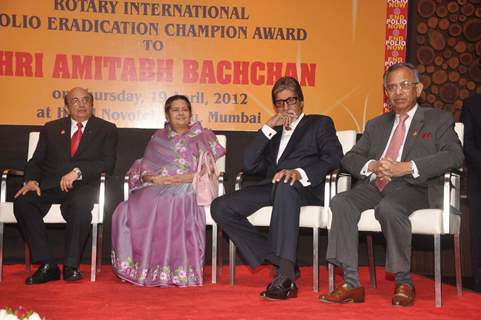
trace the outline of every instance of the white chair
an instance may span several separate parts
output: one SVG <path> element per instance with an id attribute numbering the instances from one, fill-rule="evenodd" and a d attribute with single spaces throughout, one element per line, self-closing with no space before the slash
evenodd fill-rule
<path id="1" fill-rule="evenodd" d="M 211 282 L 216 284 L 217 280 L 217 253 L 218 233 L 218 229 L 217 225 L 211 216 L 210 210 L 210 206 L 204 206 L 204 210 L 206 215 L 206 225 L 212 226 L 212 271 Z M 216 161 L 216 168 L 219 175 L 219 196 L 225 194 L 224 180 L 225 168 L 226 156 L 224 155 Z M 126 176 L 124 181 L 124 185 L 123 189 L 124 193 L 124 199 L 127 200 L 129 195 L 128 176 Z M 226 135 L 216 135 L 219 144 L 226 148 Z"/>
<path id="2" fill-rule="evenodd" d="M 311 228 L 313 233 L 313 291 L 319 292 L 319 228 L 327 228 L 328 216 L 326 210 L 329 206 L 329 202 L 331 198 L 331 189 L 337 186 L 343 190 L 347 188 L 348 179 L 341 179 L 338 182 L 338 169 L 332 173 L 327 175 L 324 187 L 324 206 L 305 206 L 301 207 L 300 214 L 299 226 L 303 228 Z M 272 206 L 267 206 L 258 210 L 247 218 L 254 226 L 269 226 L 272 212 Z M 342 146 L 344 154 L 353 147 L 356 141 L 356 132 L 353 130 L 338 131 L 337 135 Z M 235 269 L 236 249 L 233 242 L 229 240 L 229 256 L 230 284 L 234 286 L 235 278 Z M 241 171 L 237 176 L 235 189 L 240 191 L 243 173 Z"/>
<path id="3" fill-rule="evenodd" d="M 105 196 L 105 175 L 101 175 L 99 198 L 92 211 L 92 238 L 91 261 L 91 274 L 90 279 L 93 283 L 96 279 L 96 272 L 100 272 L 101 268 L 101 250 L 98 250 L 98 243 L 101 248 L 102 236 L 102 229 L 104 212 Z M 3 235 L 5 223 L 17 223 L 13 211 L 13 202 L 6 202 L 7 186 L 7 180 L 8 176 L 23 176 L 24 172 L 19 170 L 5 169 L 2 174 L 0 197 L 0 282 L 2 278 L 3 260 Z M 54 204 L 43 219 L 45 223 L 66 223 L 61 214 L 60 208 L 60 204 Z M 29 140 L 27 161 L 32 157 L 39 139 L 39 132 L 30 132 L 29 136 Z M 25 257 L 28 273 L 30 270 L 30 263 L 29 250 L 25 249 Z"/>
<path id="4" fill-rule="evenodd" d="M 432 235 L 434 238 L 434 264 L 435 286 L 435 303 L 436 307 L 441 307 L 442 303 L 441 296 L 441 235 L 453 235 L 454 239 L 455 265 L 457 294 L 462 296 L 462 284 L 460 254 L 460 241 L 459 236 L 461 220 L 460 211 L 460 174 L 453 171 L 444 174 L 444 184 L 443 205 L 443 209 L 423 209 L 414 211 L 409 218 L 411 222 L 412 230 L 412 234 L 417 234 Z M 374 209 L 362 211 L 360 220 L 358 224 L 358 230 L 364 232 L 382 232 L 380 224 L 374 215 Z M 373 252 L 373 245 L 372 234 L 368 234 L 367 239 L 371 286 L 376 288 L 376 276 Z M 455 123 L 455 130 L 461 142 L 463 143 L 464 131 L 464 127 L 462 123 Z M 330 281 L 334 282 L 334 279 L 330 277 Z"/>

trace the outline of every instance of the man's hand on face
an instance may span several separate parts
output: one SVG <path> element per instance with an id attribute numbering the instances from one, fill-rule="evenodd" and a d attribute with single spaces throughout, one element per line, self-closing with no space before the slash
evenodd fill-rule
<path id="1" fill-rule="evenodd" d="M 267 120 L 266 125 L 272 128 L 276 126 L 278 126 L 283 125 L 284 121 L 284 119 L 282 113 L 277 113 L 269 119 Z"/>
<path id="2" fill-rule="evenodd" d="M 266 122 L 266 125 L 272 128 L 276 126 L 280 126 L 281 125 L 285 127 L 285 128 L 289 130 L 290 126 L 293 121 L 293 116 L 288 113 L 288 112 L 283 111 L 277 113 Z"/>
<path id="3" fill-rule="evenodd" d="M 33 191 L 37 193 L 38 196 L 41 196 L 41 190 L 37 181 L 31 180 L 30 180 L 15 194 L 14 198 L 18 198 L 21 194 L 22 196 L 29 192 Z"/>
<path id="4" fill-rule="evenodd" d="M 78 173 L 72 170 L 73 171 L 71 171 L 63 176 L 62 177 L 60 183 L 60 189 L 64 192 L 66 192 L 70 191 L 68 190 L 73 188 L 73 184 L 79 177 Z"/>

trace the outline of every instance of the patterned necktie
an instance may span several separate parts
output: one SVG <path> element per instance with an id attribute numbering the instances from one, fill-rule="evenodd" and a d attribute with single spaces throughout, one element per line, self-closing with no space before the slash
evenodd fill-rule
<path id="1" fill-rule="evenodd" d="M 71 140 L 71 144 L 70 153 L 72 157 L 74 156 L 77 150 L 81 140 L 82 136 L 82 132 L 83 124 L 80 122 L 78 122 L 77 125 L 77 129 L 72 136 Z"/>
<path id="2" fill-rule="evenodd" d="M 397 159 L 399 152 L 404 140 L 406 130 L 405 126 L 405 122 L 409 116 L 406 114 L 400 116 L 400 120 L 394 132 L 386 152 L 384 158 L 389 158 L 393 160 Z M 377 178 L 375 183 L 378 190 L 382 192 L 384 188 L 388 183 L 388 181 Z"/>

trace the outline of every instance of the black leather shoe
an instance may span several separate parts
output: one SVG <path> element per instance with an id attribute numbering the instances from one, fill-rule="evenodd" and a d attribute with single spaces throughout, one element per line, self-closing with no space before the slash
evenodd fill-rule
<path id="1" fill-rule="evenodd" d="M 290 298 L 296 298 L 298 289 L 295 283 L 291 279 L 287 278 L 281 276 L 274 279 L 273 282 L 268 285 L 265 291 L 261 292 L 260 295 L 262 298 L 276 300 L 284 300 Z"/>
<path id="2" fill-rule="evenodd" d="M 298 265 L 299 264 L 295 264 L 295 278 L 296 280 L 300 278 L 301 274 L 300 269 Z M 280 267 L 276 265 L 272 265 L 274 266 L 274 278 L 276 278 L 280 276 L 279 271 Z"/>
<path id="3" fill-rule="evenodd" d="M 60 270 L 56 264 L 41 264 L 37 270 L 35 271 L 33 275 L 27 278 L 25 282 L 27 285 L 38 284 L 47 283 L 45 282 L 60 280 Z"/>
<path id="4" fill-rule="evenodd" d="M 78 281 L 84 278 L 78 267 L 74 267 L 66 266 L 64 264 L 63 273 L 63 277 L 64 281 Z"/>

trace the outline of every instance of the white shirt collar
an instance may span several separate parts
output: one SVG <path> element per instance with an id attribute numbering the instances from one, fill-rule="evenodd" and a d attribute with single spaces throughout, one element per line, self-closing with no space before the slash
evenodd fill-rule
<path id="1" fill-rule="evenodd" d="M 71 124 L 73 127 L 77 127 L 77 125 L 78 121 L 74 120 L 75 119 L 70 118 L 71 120 Z M 84 129 L 88 121 L 88 119 L 86 120 L 81 122 L 83 126 Z"/>

